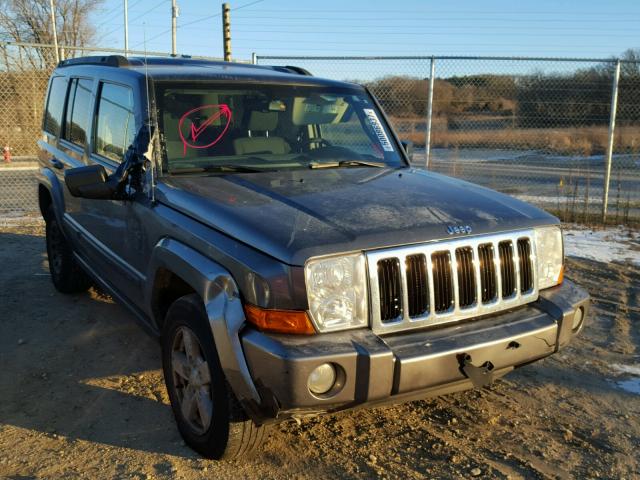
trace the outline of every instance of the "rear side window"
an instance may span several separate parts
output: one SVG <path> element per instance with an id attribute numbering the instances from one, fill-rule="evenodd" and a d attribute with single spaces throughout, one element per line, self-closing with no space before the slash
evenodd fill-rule
<path id="1" fill-rule="evenodd" d="M 93 83 L 91 80 L 83 79 L 73 79 L 69 93 L 67 104 L 65 133 L 64 138 L 75 144 L 82 146 L 86 145 L 87 136 L 91 115 L 91 95 Z"/>
<path id="2" fill-rule="evenodd" d="M 135 126 L 133 92 L 128 87 L 106 83 L 102 83 L 98 107 L 95 146 L 95 153 L 118 162 L 123 160 L 124 154 L 133 140 L 136 132 Z"/>
<path id="3" fill-rule="evenodd" d="M 67 81 L 66 77 L 55 77 L 51 80 L 44 121 L 44 130 L 55 135 L 59 134 L 66 93 L 67 87 Z"/>

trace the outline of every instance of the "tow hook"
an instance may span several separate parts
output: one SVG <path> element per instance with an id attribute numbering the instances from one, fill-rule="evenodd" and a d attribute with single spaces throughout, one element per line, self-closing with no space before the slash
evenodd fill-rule
<path id="1" fill-rule="evenodd" d="M 468 354 L 459 355 L 460 369 L 465 376 L 470 379 L 476 388 L 483 387 L 493 382 L 493 373 L 494 365 L 489 361 L 484 362 L 481 366 L 477 366 L 473 365 L 471 356 Z"/>

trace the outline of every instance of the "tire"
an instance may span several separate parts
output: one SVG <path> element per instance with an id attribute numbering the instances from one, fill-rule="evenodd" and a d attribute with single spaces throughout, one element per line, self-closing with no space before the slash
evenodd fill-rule
<path id="1" fill-rule="evenodd" d="M 267 426 L 257 426 L 246 414 L 233 393 L 223 373 L 202 300 L 195 293 L 180 298 L 171 305 L 166 316 L 161 339 L 163 369 L 165 381 L 178 429 L 187 444 L 206 458 L 224 460 L 249 457 L 267 437 Z"/>
<path id="2" fill-rule="evenodd" d="M 65 237 L 60 227 L 56 218 L 52 207 L 50 207 L 45 218 L 46 226 L 46 243 L 49 267 L 53 283 L 55 287 L 59 292 L 67 294 L 78 293 L 86 291 L 91 285 L 90 279 L 74 258 L 72 249 Z"/>

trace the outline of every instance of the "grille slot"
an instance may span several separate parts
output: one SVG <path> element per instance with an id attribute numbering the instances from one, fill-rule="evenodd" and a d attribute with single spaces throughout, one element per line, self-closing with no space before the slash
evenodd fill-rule
<path id="1" fill-rule="evenodd" d="M 370 282 L 371 325 L 374 332 L 382 334 L 440 325 L 499 312 L 535 301 L 538 297 L 536 255 L 536 247 L 533 230 L 529 230 L 450 239 L 446 241 L 417 244 L 385 249 L 366 253 Z"/>
<path id="2" fill-rule="evenodd" d="M 423 254 L 411 255 L 406 257 L 406 272 L 407 282 L 408 304 L 409 316 L 413 318 L 421 316 L 429 311 L 429 295 L 426 256 Z"/>
<path id="3" fill-rule="evenodd" d="M 402 315 L 401 280 L 400 263 L 398 258 L 387 258 L 378 262 L 378 278 L 380 297 L 381 320 L 384 322 L 390 322 L 396 319 Z"/>
<path id="4" fill-rule="evenodd" d="M 520 291 L 523 293 L 532 290 L 533 286 L 533 276 L 532 271 L 533 269 L 531 257 L 531 246 L 529 238 L 520 238 L 517 242 L 518 250 L 520 273 Z"/>
<path id="5" fill-rule="evenodd" d="M 462 247 L 455 250 L 456 257 L 458 282 L 459 304 L 460 308 L 466 308 L 472 306 L 476 301 L 476 293 L 475 270 L 473 260 L 473 249 L 470 247 Z"/>
<path id="6" fill-rule="evenodd" d="M 442 252 L 437 252 L 432 254 L 432 270 L 434 289 L 434 303 L 436 313 L 442 313 L 447 311 L 454 306 L 454 301 L 453 282 L 451 268 L 451 255 L 447 250 Z"/>
<path id="7" fill-rule="evenodd" d="M 499 242 L 499 254 L 501 271 L 502 285 L 502 298 L 508 298 L 516 294 L 516 285 L 515 266 L 513 256 L 513 244 L 511 240 Z"/>
<path id="8" fill-rule="evenodd" d="M 495 268 L 494 249 L 492 244 L 483 244 L 478 247 L 481 287 L 482 303 L 489 303 L 495 300 L 497 295 L 496 269 Z"/>

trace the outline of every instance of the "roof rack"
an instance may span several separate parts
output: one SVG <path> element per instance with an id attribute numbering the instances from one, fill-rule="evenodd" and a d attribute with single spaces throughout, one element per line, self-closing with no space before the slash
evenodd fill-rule
<path id="1" fill-rule="evenodd" d="M 110 55 L 106 56 L 88 56 L 63 60 L 59 62 L 58 67 L 63 67 L 75 65 L 98 65 L 116 67 L 123 67 L 131 65 L 126 57 L 119 55 Z"/>
<path id="2" fill-rule="evenodd" d="M 125 67 L 138 67 L 146 65 L 160 65 L 171 64 L 175 65 L 179 64 L 186 65 L 211 64 L 223 65 L 228 62 L 219 62 L 201 59 L 194 59 L 186 55 L 182 55 L 173 57 L 149 57 L 145 58 L 137 57 L 132 57 L 128 58 L 121 55 L 107 55 L 103 56 L 89 56 L 67 59 L 59 62 L 58 67 L 62 67 L 86 65 L 96 65 L 120 68 Z M 305 76 L 313 76 L 309 71 L 301 67 L 288 65 L 286 66 L 266 66 L 257 68 L 266 68 L 285 73 L 292 73 Z M 253 65 L 238 63 L 233 66 L 254 67 Z"/>
<path id="3" fill-rule="evenodd" d="M 170 62 L 177 63 L 176 61 L 183 61 L 183 63 L 211 63 L 207 60 L 197 60 L 188 55 L 183 55 L 167 57 L 150 57 L 146 58 L 138 57 L 132 57 L 128 58 L 121 55 L 108 55 L 104 56 L 88 56 L 69 59 L 59 62 L 58 67 L 85 65 L 96 65 L 116 67 L 125 67 L 142 66 L 146 63 L 150 65 L 165 64 Z"/>
<path id="4" fill-rule="evenodd" d="M 301 67 L 288 65 L 284 67 L 292 71 L 301 75 L 308 76 L 313 76 L 309 71 Z"/>
<path id="5" fill-rule="evenodd" d="M 271 69 L 285 73 L 294 73 L 300 75 L 309 76 L 313 76 L 309 71 L 301 67 L 293 66 L 270 66 Z"/>

